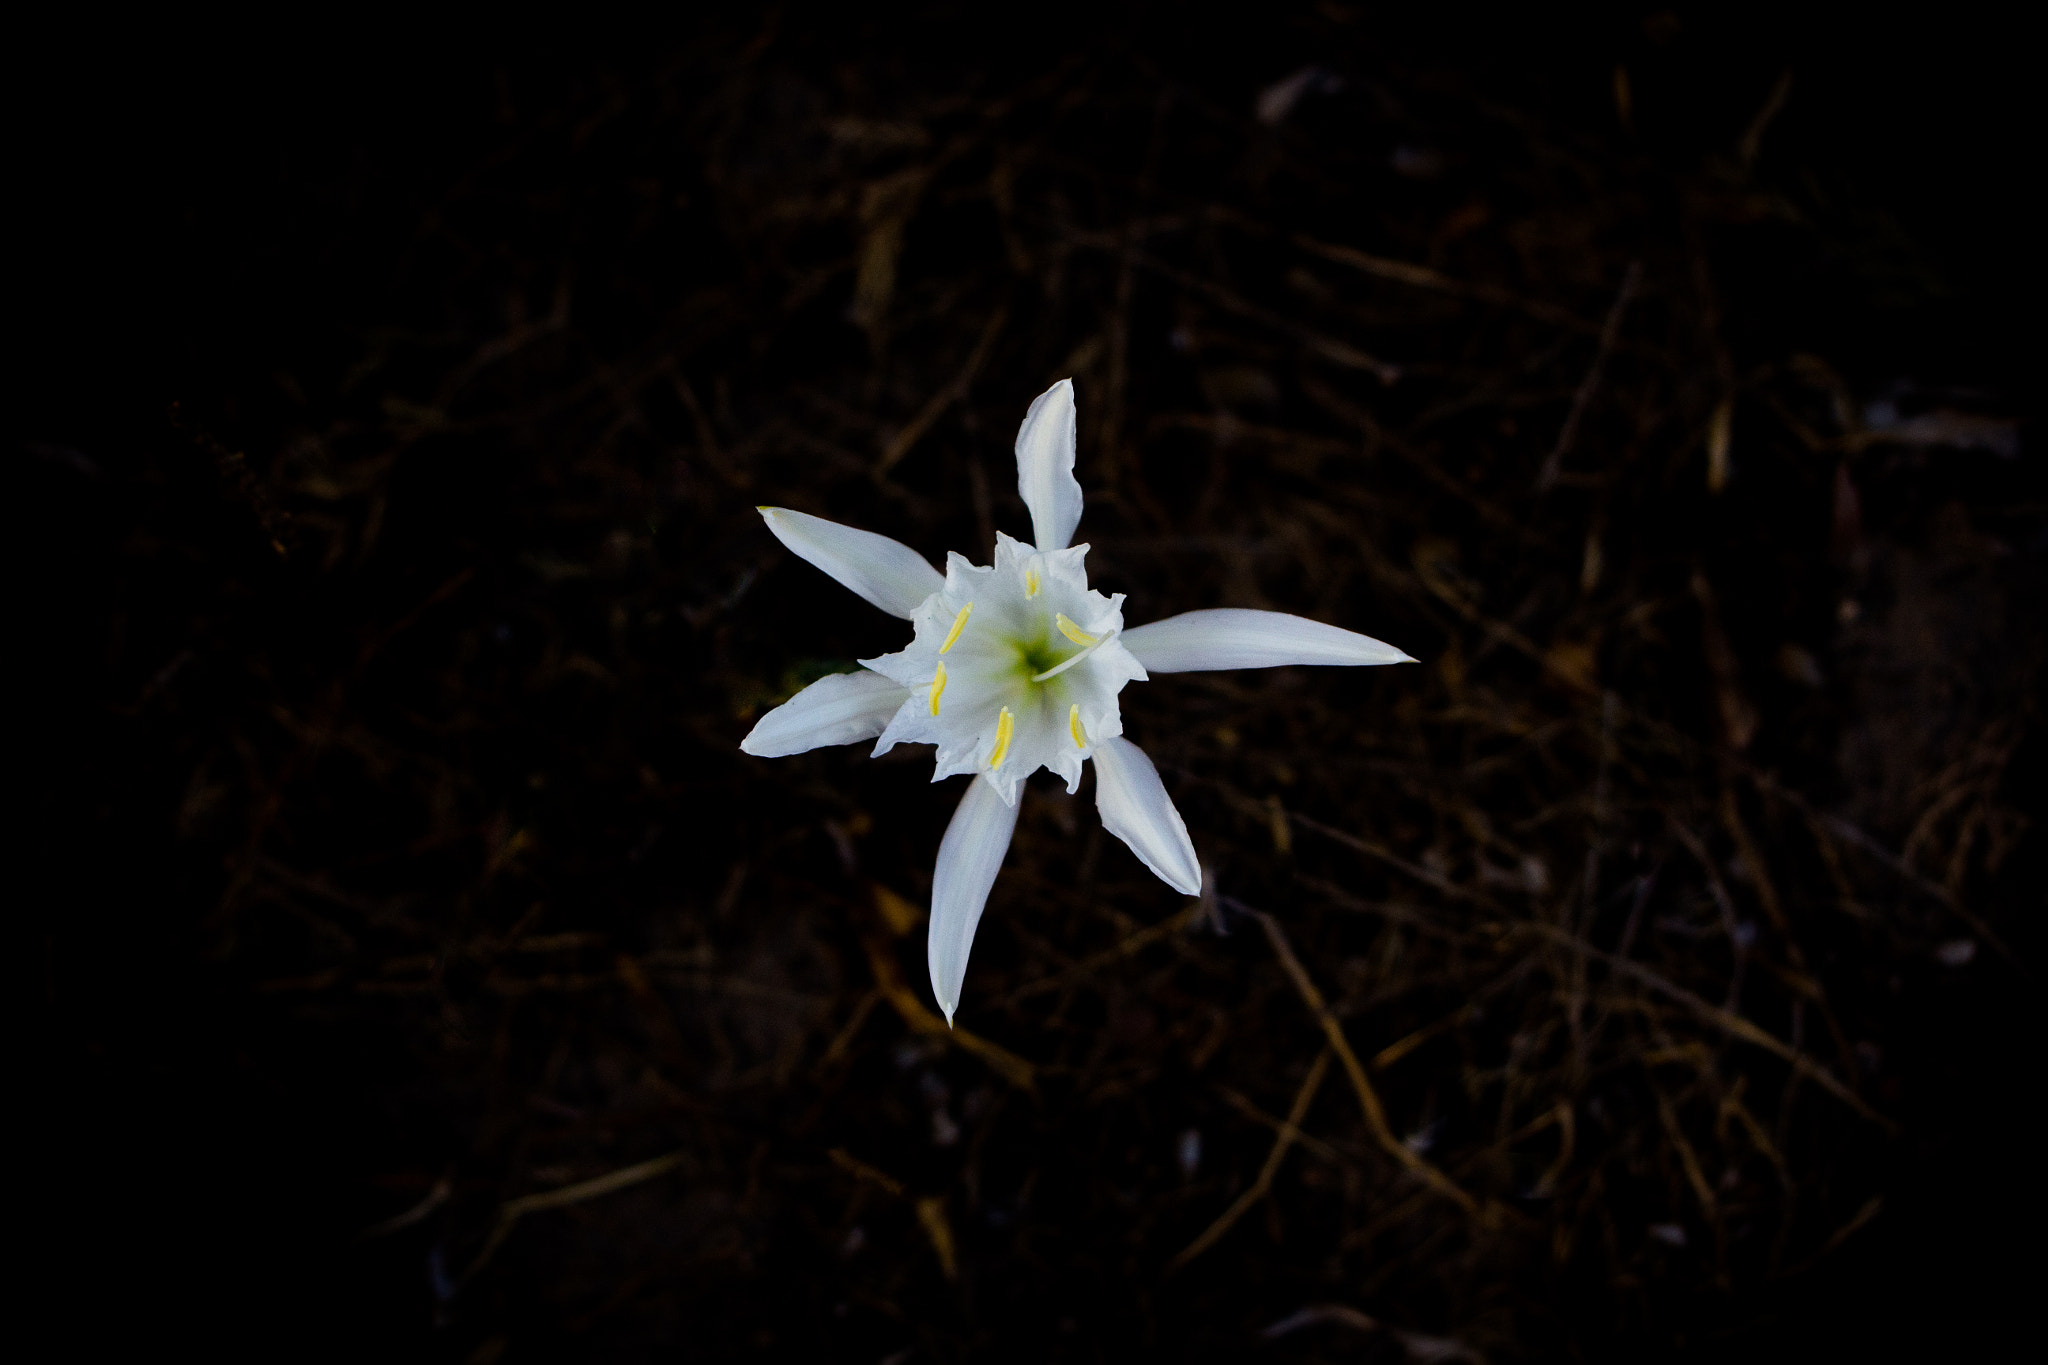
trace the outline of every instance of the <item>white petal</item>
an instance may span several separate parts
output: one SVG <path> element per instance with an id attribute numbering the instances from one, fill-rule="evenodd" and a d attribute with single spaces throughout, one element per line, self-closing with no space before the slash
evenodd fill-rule
<path id="1" fill-rule="evenodd" d="M 886 677 L 866 669 L 819 679 L 761 718 L 741 743 L 742 751 L 761 758 L 786 756 L 825 746 L 853 743 L 880 735 L 909 694 L 906 688 Z"/>
<path id="2" fill-rule="evenodd" d="M 1083 511 L 1082 492 L 1073 472 L 1076 458 L 1076 413 L 1071 379 L 1059 381 L 1034 401 L 1021 425 L 1016 442 L 1019 492 L 1031 514 L 1036 548 L 1043 553 L 1067 548 Z"/>
<path id="3" fill-rule="evenodd" d="M 1373 665 L 1414 662 L 1405 652 L 1372 638 L 1301 617 L 1276 612 L 1225 608 L 1193 611 L 1124 631 L 1122 643 L 1151 673 L 1272 667 L 1286 665 Z"/>
<path id="4" fill-rule="evenodd" d="M 989 782 L 973 778 L 941 842 L 935 868 L 928 939 L 928 961 L 935 997 L 950 1024 L 957 1007 L 972 942 L 988 896 L 1010 843 L 1017 818 L 1017 807 L 1008 804 Z"/>
<path id="5" fill-rule="evenodd" d="M 790 550 L 882 610 L 905 619 L 911 618 L 920 604 L 944 586 L 944 577 L 914 550 L 893 539 L 784 508 L 762 506 L 758 509 L 772 532 Z"/>
<path id="6" fill-rule="evenodd" d="M 1192 842 L 1151 761 L 1135 744 L 1118 736 L 1097 741 L 1094 747 L 1099 813 L 1105 829 L 1126 843 L 1147 867 L 1168 884 L 1187 895 L 1201 894 L 1201 870 Z"/>

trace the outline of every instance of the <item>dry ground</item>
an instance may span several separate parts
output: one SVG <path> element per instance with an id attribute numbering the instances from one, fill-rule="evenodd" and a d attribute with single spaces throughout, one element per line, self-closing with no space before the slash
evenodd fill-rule
<path id="1" fill-rule="evenodd" d="M 2038 915 L 2043 480 L 1998 364 L 1909 339 L 1957 322 L 1931 250 L 1828 174 L 1844 123 L 1767 55 L 1725 70 L 1699 21 L 1618 21 L 1546 64 L 1396 33 L 1325 6 L 1256 39 L 1131 27 L 959 61 L 967 43 L 780 19 L 609 53 L 365 64 L 346 111 L 252 133 L 264 114 L 199 81 L 181 94 L 242 140 L 150 152 L 205 247 L 167 255 L 99 419 L 48 418 L 20 453 L 60 689 L 54 842 L 67 890 L 37 904 L 36 1052 L 57 1259 L 93 1269 L 105 1328 L 167 1321 L 297 1354 L 353 1342 L 451 1360 L 769 1356 L 857 1360 L 1638 1358 L 1982 1330 L 2001 1292 L 1981 1243 L 2016 1140 L 2001 1136 Z M 1214 880 L 1210 897 L 1179 900 L 1054 783 L 1033 784 L 949 1034 L 930 1011 L 919 919 L 954 786 L 931 787 L 923 751 L 748 760 L 736 744 L 756 715 L 814 676 L 897 646 L 900 629 L 777 547 L 752 507 L 780 503 L 977 557 L 1022 525 L 1008 443 L 1032 394 L 1076 378 L 1091 574 L 1139 620 L 1215 603 L 1293 610 L 1396 642 L 1419 668 L 1169 676 L 1125 693 L 1128 729 L 1157 759 Z"/>

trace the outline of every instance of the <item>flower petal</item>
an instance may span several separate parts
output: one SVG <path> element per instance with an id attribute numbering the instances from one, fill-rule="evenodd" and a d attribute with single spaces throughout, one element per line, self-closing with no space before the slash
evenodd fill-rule
<path id="1" fill-rule="evenodd" d="M 1378 640 L 1301 617 L 1268 611 L 1223 608 L 1193 611 L 1124 631 L 1122 643 L 1150 673 L 1272 667 L 1287 665 L 1376 665 L 1416 661 L 1404 652 Z"/>
<path id="2" fill-rule="evenodd" d="M 1012 837 L 1019 809 L 1007 803 L 990 782 L 977 778 L 972 780 L 942 840 L 935 867 L 928 939 L 928 963 L 935 996 L 950 1025 L 957 1007 L 972 942 L 988 896 Z"/>
<path id="3" fill-rule="evenodd" d="M 1120 737 L 1099 740 L 1094 747 L 1099 815 L 1106 830 L 1126 843 L 1147 867 L 1168 884 L 1187 895 L 1201 894 L 1201 867 L 1184 823 L 1168 795 L 1151 761 L 1136 745 Z"/>
<path id="4" fill-rule="evenodd" d="M 1049 553 L 1067 548 L 1083 510 L 1082 491 L 1073 473 L 1076 456 L 1076 413 L 1071 378 L 1059 381 L 1034 401 L 1020 427 L 1015 448 L 1018 465 L 1018 490 L 1031 515 L 1036 549 Z"/>
<path id="5" fill-rule="evenodd" d="M 880 735 L 908 695 L 908 689 L 881 674 L 864 670 L 822 677 L 762 717 L 740 744 L 744 753 L 768 758 L 786 756 L 825 746 L 853 743 Z"/>
<path id="6" fill-rule="evenodd" d="M 853 528 L 785 508 L 763 506 L 758 508 L 769 528 L 786 547 L 874 605 L 895 616 L 909 619 L 925 599 L 945 586 L 943 576 L 916 551 L 889 537 Z"/>

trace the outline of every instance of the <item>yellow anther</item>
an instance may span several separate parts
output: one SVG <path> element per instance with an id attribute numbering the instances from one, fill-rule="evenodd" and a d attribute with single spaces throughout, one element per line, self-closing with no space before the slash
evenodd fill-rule
<path id="1" fill-rule="evenodd" d="M 999 767 L 1006 756 L 1011 743 L 1014 729 L 1014 719 L 1009 707 L 1003 707 L 999 715 L 995 743 L 990 757 L 988 766 L 992 769 Z"/>
<path id="2" fill-rule="evenodd" d="M 1063 613 L 1056 613 L 1055 622 L 1061 633 L 1076 644 L 1087 646 L 1097 643 L 1099 637 L 1083 631 L 1069 618 Z"/>
<path id="3" fill-rule="evenodd" d="M 958 612 L 944 641 L 939 650 L 940 655 L 951 649 L 962 633 L 975 604 L 970 601 Z"/>
<path id="4" fill-rule="evenodd" d="M 1069 721 L 1070 732 L 1078 749 L 1085 750 L 1087 746 L 1086 735 L 1079 714 L 1078 703 L 1070 705 Z"/>
<path id="5" fill-rule="evenodd" d="M 947 672 L 944 664 L 940 661 L 937 665 L 930 695 L 930 714 L 934 717 L 939 716 L 941 696 L 947 683 Z"/>
<path id="6" fill-rule="evenodd" d="M 1041 586 L 1040 576 L 1035 566 L 1028 566 L 1025 570 L 1025 581 L 1027 598 L 1033 598 L 1039 593 Z"/>

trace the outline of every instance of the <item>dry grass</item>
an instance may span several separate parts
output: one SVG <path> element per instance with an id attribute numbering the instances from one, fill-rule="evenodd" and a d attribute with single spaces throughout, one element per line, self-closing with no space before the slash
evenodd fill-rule
<path id="1" fill-rule="evenodd" d="M 878 1359 L 1087 1358 L 1098 1350 L 1340 1352 L 1362 1345 L 1423 1360 L 1633 1352 L 1742 1320 L 1759 1288 L 1816 1264 L 1880 1217 L 1899 1122 L 1885 1024 L 1900 971 L 2008 969 L 1987 892 L 2025 828 L 2001 778 L 2033 724 L 2040 631 L 1953 687 L 1936 676 L 2010 623 L 1985 519 L 2033 513 L 1954 503 L 1932 550 L 1899 547 L 1876 500 L 1915 487 L 1926 446 L 1886 440 L 1823 358 L 1730 341 L 1725 318 L 1790 209 L 1735 153 L 1680 172 L 1457 79 L 1387 64 L 1329 34 L 1345 83 L 1266 126 L 1222 86 L 1108 47 L 1002 77 L 892 70 L 771 31 L 640 66 L 503 89 L 503 124 L 427 194 L 346 352 L 234 416 L 192 409 L 165 448 L 166 501 L 225 497 L 209 522 L 157 511 L 121 569 L 139 632 L 132 726 L 177 778 L 183 865 L 273 1071 L 305 1051 L 351 1146 L 361 1284 L 459 1349 L 631 1354 L 649 1341 Z M 1420 668 L 1172 676 L 1125 693 L 1126 725 L 1159 763 L 1213 879 L 1203 901 L 1180 903 L 1056 785 L 1033 784 L 949 1034 L 928 1006 L 919 908 L 954 789 L 930 789 L 922 752 L 749 761 L 735 747 L 754 715 L 816 674 L 895 646 L 896 627 L 778 549 L 751 509 L 781 503 L 975 557 L 1022 523 L 1007 444 L 1031 394 L 1076 377 L 1091 575 L 1140 621 L 1205 604 L 1281 608 L 1387 638 Z M 1942 617 L 1944 563 L 1991 584 L 1959 637 L 1917 646 L 1899 632 Z"/>

